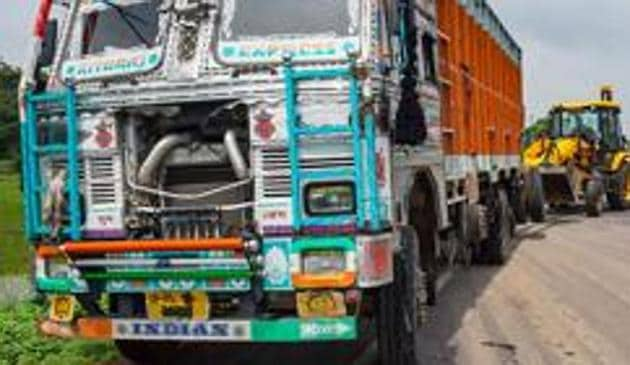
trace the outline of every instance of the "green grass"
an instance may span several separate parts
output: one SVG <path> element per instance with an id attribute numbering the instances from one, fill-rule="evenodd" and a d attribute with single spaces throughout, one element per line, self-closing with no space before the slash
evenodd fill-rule
<path id="1" fill-rule="evenodd" d="M 37 321 L 45 316 L 45 312 L 43 308 L 32 303 L 21 303 L 14 306 L 0 308 L 0 365 L 37 365 L 41 364 L 52 365 L 99 365 L 112 364 L 119 360 L 119 356 L 111 342 L 95 342 L 75 340 L 65 340 L 48 338 L 41 335 L 37 329 Z"/>
<path id="2" fill-rule="evenodd" d="M 13 305 L 0 304 L 0 365 L 105 365 L 118 363 L 120 357 L 111 342 L 98 342 L 75 340 L 64 340 L 45 337 L 37 330 L 37 322 L 46 316 L 46 311 L 42 306 L 29 302 L 21 302 Z M 10 164 L 0 160 L 0 281 L 3 275 L 28 274 L 32 256 L 23 235 L 22 202 L 19 173 L 10 172 Z"/>
<path id="3" fill-rule="evenodd" d="M 0 276 L 5 275 L 14 275 L 25 274 L 29 272 L 29 261 L 31 258 L 29 252 L 29 248 L 24 239 L 22 212 L 22 201 L 20 187 L 20 178 L 19 174 L 3 168 L 0 172 Z"/>

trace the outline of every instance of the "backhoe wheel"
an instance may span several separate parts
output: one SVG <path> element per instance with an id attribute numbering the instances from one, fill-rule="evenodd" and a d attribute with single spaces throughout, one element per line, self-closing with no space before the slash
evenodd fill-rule
<path id="1" fill-rule="evenodd" d="M 377 295 L 377 340 L 380 365 L 419 365 L 419 352 L 420 340 L 418 331 L 425 319 L 426 313 L 426 294 L 424 273 L 421 268 L 417 236 L 412 228 L 402 228 L 401 233 L 401 241 L 402 251 L 395 257 L 394 268 L 394 282 L 386 287 L 381 288 Z"/>
<path id="2" fill-rule="evenodd" d="M 519 177 L 512 178 L 509 197 L 515 219 L 518 224 L 523 224 L 527 223 L 528 218 L 527 209 L 527 193 L 525 188 L 525 184 L 521 183 L 522 179 Z"/>
<path id="3" fill-rule="evenodd" d="M 609 205 L 612 210 L 619 211 L 623 211 L 626 207 L 626 199 L 627 191 L 630 187 L 630 165 L 625 165 L 618 175 L 613 178 L 616 191 L 612 191 L 607 193 L 607 200 Z"/>
<path id="4" fill-rule="evenodd" d="M 529 214 L 533 222 L 538 223 L 543 223 L 545 220 L 545 197 L 543 184 L 541 175 L 536 172 L 532 172 L 529 176 L 530 180 L 528 186 L 527 199 L 527 203 Z"/>
<path id="5" fill-rule="evenodd" d="M 503 265 L 507 258 L 509 251 L 509 246 L 513 235 L 514 223 L 514 217 L 509 202 L 507 194 L 504 189 L 499 189 L 491 199 L 487 206 L 488 210 L 488 237 L 484 247 L 485 252 L 484 257 L 487 263 L 493 265 Z"/>
<path id="6" fill-rule="evenodd" d="M 601 182 L 596 179 L 589 181 L 586 186 L 585 193 L 585 205 L 586 215 L 589 217 L 600 217 L 603 209 L 602 196 L 602 191 Z"/>

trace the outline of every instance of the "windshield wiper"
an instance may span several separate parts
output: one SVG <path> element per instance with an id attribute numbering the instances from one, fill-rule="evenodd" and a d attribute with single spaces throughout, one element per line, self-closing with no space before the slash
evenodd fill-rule
<path id="1" fill-rule="evenodd" d="M 109 0 L 101 0 L 99 1 L 114 9 L 120 17 L 132 31 L 137 38 L 148 48 L 152 48 L 152 42 L 146 39 L 140 30 L 136 26 L 132 20 L 132 19 L 137 21 L 143 24 L 147 24 L 147 20 L 135 14 L 129 12 L 119 5 L 116 4 Z"/>

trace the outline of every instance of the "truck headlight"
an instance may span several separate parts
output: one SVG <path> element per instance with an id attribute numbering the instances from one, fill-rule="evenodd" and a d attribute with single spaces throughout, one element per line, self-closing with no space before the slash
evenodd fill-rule
<path id="1" fill-rule="evenodd" d="M 345 214 L 353 214 L 356 208 L 354 189 L 354 184 L 347 182 L 327 182 L 325 183 L 312 183 L 306 186 L 305 198 L 306 211 L 308 215 L 315 216 Z"/>
<path id="2" fill-rule="evenodd" d="M 346 271 L 346 255 L 344 251 L 336 250 L 329 250 L 323 251 L 308 251 L 303 253 L 302 260 L 303 272 L 307 274 L 313 274 L 317 275 L 326 274 L 337 274 Z"/>

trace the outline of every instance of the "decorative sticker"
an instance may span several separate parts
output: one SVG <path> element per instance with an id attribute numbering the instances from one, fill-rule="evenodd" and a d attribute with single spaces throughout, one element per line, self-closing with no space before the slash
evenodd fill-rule
<path id="1" fill-rule="evenodd" d="M 249 321 L 210 321 L 206 322 L 198 321 L 161 321 L 139 320 L 114 320 L 112 326 L 114 339 L 140 339 L 163 340 L 194 341 L 206 340 L 219 341 L 247 341 L 251 340 L 251 325 Z"/>
<path id="2" fill-rule="evenodd" d="M 274 320 L 258 320 L 248 321 L 244 320 L 222 321 L 218 320 L 208 321 L 189 321 L 173 320 L 155 321 L 138 319 L 134 320 L 113 319 L 112 324 L 112 338 L 120 340 L 159 340 L 182 341 L 251 342 L 279 343 L 298 342 L 356 340 L 358 334 L 356 318 L 350 317 L 341 317 L 339 318 L 325 318 L 308 320 L 294 318 Z"/>
<path id="3" fill-rule="evenodd" d="M 106 55 L 98 57 L 91 57 L 79 60 L 71 60 L 64 63 L 62 73 L 62 78 L 80 81 L 107 78 L 144 73 L 152 70 L 159 66 L 162 58 L 160 48 L 149 50 L 120 52 L 113 55 Z"/>
<path id="4" fill-rule="evenodd" d="M 246 279 L 231 279 L 225 280 L 221 279 L 213 280 L 160 280 L 153 279 L 144 281 L 140 280 L 136 281 L 122 280 L 108 281 L 106 289 L 111 293 L 138 293 L 164 291 L 173 291 L 177 292 L 198 291 L 221 292 L 242 292 L 251 290 L 251 282 Z"/>
<path id="5" fill-rule="evenodd" d="M 290 275 L 289 252 L 291 243 L 291 239 L 274 239 L 270 240 L 265 240 L 263 244 L 264 264 L 265 269 L 264 282 L 264 288 L 267 290 L 291 290 L 292 287 Z"/>
<path id="6" fill-rule="evenodd" d="M 256 342 L 276 343 L 297 342 L 339 341 L 342 340 L 355 340 L 357 337 L 357 323 L 355 317 L 340 317 L 338 318 L 298 319 L 292 318 L 266 321 L 262 320 L 256 320 L 252 322 L 252 340 Z"/>
<path id="7" fill-rule="evenodd" d="M 294 61 L 314 61 L 343 60 L 347 59 L 349 53 L 358 52 L 360 48 L 360 42 L 358 37 L 343 37 L 345 38 L 329 39 L 324 38 L 318 39 L 301 39 L 279 40 L 268 41 L 264 40 L 250 41 L 222 41 L 219 45 L 219 55 L 224 62 L 233 63 L 272 62 L 278 62 L 282 61 L 285 55 L 290 55 Z"/>
<path id="8" fill-rule="evenodd" d="M 356 325 L 354 321 L 346 321 L 338 320 L 340 321 L 313 320 L 315 321 L 302 323 L 300 327 L 300 340 L 306 340 L 321 341 L 348 338 L 354 338 L 356 331 Z"/>

